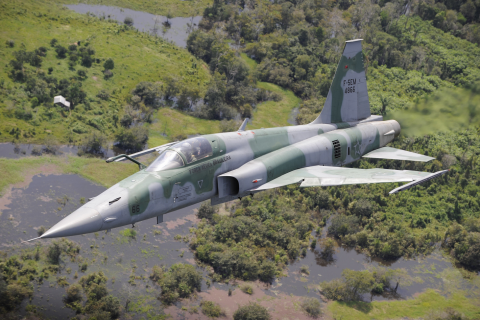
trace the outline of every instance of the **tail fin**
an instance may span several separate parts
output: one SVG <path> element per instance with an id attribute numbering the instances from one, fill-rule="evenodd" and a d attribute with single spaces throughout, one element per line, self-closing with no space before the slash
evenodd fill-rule
<path id="1" fill-rule="evenodd" d="M 339 63 L 326 100 L 325 104 L 321 113 L 312 124 L 325 123 L 351 122 L 366 119 L 371 116 L 370 109 L 363 58 L 361 38 L 356 40 L 346 41 L 343 53 Z"/>

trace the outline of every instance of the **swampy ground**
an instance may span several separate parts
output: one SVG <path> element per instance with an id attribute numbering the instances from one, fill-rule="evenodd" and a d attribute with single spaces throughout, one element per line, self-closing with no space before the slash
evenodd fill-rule
<path id="1" fill-rule="evenodd" d="M 260 282 L 247 282 L 253 289 L 252 295 L 241 291 L 244 281 L 214 282 L 210 275 L 210 269 L 198 263 L 188 245 L 192 230 L 200 221 L 196 215 L 198 204 L 166 215 L 164 223 L 157 225 L 153 219 L 137 223 L 134 230 L 129 226 L 113 230 L 109 233 L 102 232 L 68 238 L 81 248 L 75 260 L 62 255 L 59 272 L 52 275 L 41 284 L 33 281 L 34 293 L 30 299 L 25 299 L 11 315 L 27 315 L 35 305 L 35 315 L 49 319 L 63 319 L 75 316 L 75 312 L 64 305 L 63 299 L 68 285 L 78 281 L 77 277 L 102 271 L 108 279 L 107 286 L 112 295 L 117 296 L 123 304 L 128 296 L 132 300 L 127 310 L 123 310 L 122 317 L 133 319 L 161 319 L 168 314 L 175 319 L 208 319 L 201 313 L 193 313 L 202 301 L 212 301 L 219 304 L 224 312 L 224 318 L 231 318 L 237 307 L 255 301 L 268 309 L 273 319 L 312 319 L 299 307 L 306 297 L 313 297 L 322 300 L 323 319 L 372 319 L 417 318 L 426 316 L 433 311 L 451 307 L 474 319 L 479 313 L 480 282 L 478 275 L 466 279 L 448 256 L 438 249 L 428 256 L 392 261 L 373 259 L 350 248 L 337 245 L 331 259 L 325 260 L 321 253 L 321 243 L 326 237 L 326 227 L 318 232 L 312 231 L 312 238 L 318 239 L 319 246 L 315 249 L 308 250 L 305 256 L 290 262 L 281 276 L 276 278 L 270 285 Z M 108 187 L 137 170 L 134 165 L 120 163 L 106 164 L 102 159 L 85 159 L 69 155 L 34 157 L 30 156 L 14 159 L 0 158 L 0 168 L 2 176 L 2 196 L 0 200 L 0 241 L 2 254 L 9 256 L 20 255 L 23 250 L 37 247 L 45 248 L 52 244 L 52 240 L 24 243 L 20 241 L 36 237 L 40 227 L 50 227 L 62 218 L 72 212 L 88 199 L 100 193 Z M 319 292 L 319 283 L 340 277 L 343 269 L 363 270 L 373 266 L 386 266 L 393 269 L 404 268 L 416 279 L 410 286 L 401 286 L 396 294 L 365 295 L 362 302 L 332 302 L 322 297 Z M 201 291 L 190 299 L 184 299 L 170 306 L 165 306 L 158 300 L 161 290 L 149 277 L 154 265 L 170 266 L 180 262 L 194 265 L 204 275 Z M 305 273 L 305 265 L 310 272 Z"/>

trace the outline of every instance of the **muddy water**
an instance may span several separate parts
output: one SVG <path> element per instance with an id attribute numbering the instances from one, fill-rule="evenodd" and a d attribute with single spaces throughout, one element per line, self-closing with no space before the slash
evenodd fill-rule
<path id="1" fill-rule="evenodd" d="M 134 22 L 133 27 L 143 32 L 154 34 L 167 40 L 171 41 L 180 47 L 186 47 L 186 41 L 188 37 L 189 28 L 187 24 L 191 24 L 192 27 L 197 26 L 202 17 L 198 16 L 188 18 L 178 17 L 167 19 L 171 26 L 165 28 L 165 23 L 167 20 L 166 16 L 157 16 L 149 13 L 127 9 L 110 6 L 100 5 L 74 4 L 76 5 L 65 5 L 70 9 L 78 13 L 86 14 L 88 13 L 93 14 L 98 17 L 103 17 L 115 20 L 123 24 L 124 19 L 128 17 L 132 18 Z M 157 21 L 156 30 L 154 21 L 154 17 L 158 17 Z"/>
<path id="2" fill-rule="evenodd" d="M 148 279 L 153 265 L 164 265 L 168 267 L 177 262 L 196 264 L 186 242 L 174 240 L 175 235 L 189 236 L 189 229 L 198 223 L 195 213 L 196 205 L 165 215 L 163 224 L 156 225 L 155 218 L 135 224 L 136 238 L 122 236 L 121 231 L 131 227 L 118 228 L 109 233 L 102 232 L 68 238 L 81 246 L 80 256 L 75 263 L 64 257 L 59 276 L 64 276 L 69 284 L 75 283 L 74 275 L 77 271 L 79 277 L 95 271 L 103 271 L 109 279 L 107 288 L 123 302 L 128 292 L 134 297 L 129 317 L 137 319 L 163 313 L 161 304 L 157 298 L 161 290 Z M 80 199 L 93 197 L 106 189 L 75 175 L 35 175 L 26 189 L 16 189 L 12 191 L 10 202 L 0 216 L 0 250 L 13 254 L 24 248 L 39 245 L 46 248 L 53 240 L 42 240 L 25 244 L 20 241 L 37 237 L 37 231 L 40 226 L 50 227 L 80 206 Z M 347 248 L 338 247 L 332 257 L 328 259 L 322 256 L 319 248 L 308 251 L 306 256 L 290 264 L 286 269 L 287 276 L 275 280 L 270 288 L 255 283 L 255 295 L 247 296 L 230 284 L 215 284 L 209 288 L 203 283 L 200 298 L 219 302 L 232 315 L 239 303 L 261 298 L 273 312 L 289 303 L 288 312 L 292 314 L 287 317 L 302 319 L 303 315 L 293 306 L 305 296 L 319 297 L 318 283 L 340 277 L 343 269 L 363 270 L 371 266 L 383 265 L 385 261 L 373 261 L 364 255 Z M 423 259 L 409 260 L 401 259 L 390 264 L 389 268 L 406 268 L 418 281 L 407 287 L 400 286 L 396 295 L 364 296 L 364 300 L 407 299 L 429 287 L 447 293 L 449 284 L 441 274 L 454 271 L 452 264 L 436 252 Z M 24 301 L 23 307 L 30 303 L 38 307 L 41 313 L 52 319 L 65 319 L 74 316 L 74 311 L 64 307 L 63 298 L 66 289 L 57 284 L 55 276 L 36 286 L 32 302 Z M 182 302 L 166 310 L 180 320 L 194 317 L 179 308 L 183 305 L 199 305 L 199 300 Z M 301 275 L 300 268 L 303 264 L 309 267 L 310 275 Z M 86 273 L 81 272 L 80 265 L 87 261 L 88 267 Z M 235 289 L 232 298 L 227 295 L 228 287 Z M 459 281 L 463 289 L 469 290 L 468 284 Z M 129 283 L 132 275 L 138 277 L 133 284 Z M 206 270 L 198 268 L 203 274 L 207 278 Z M 195 315 L 195 319 L 203 316 Z"/>
<path id="3" fill-rule="evenodd" d="M 103 271 L 109 279 L 108 286 L 112 293 L 121 298 L 127 290 L 135 292 L 135 301 L 142 305 L 146 303 L 158 313 L 162 306 L 157 299 L 160 288 L 154 287 L 148 277 L 153 265 L 164 265 L 168 267 L 174 263 L 181 262 L 194 264 L 193 254 L 189 251 L 186 242 L 173 240 L 175 235 L 187 236 L 190 228 L 197 222 L 194 212 L 197 206 L 192 206 L 164 216 L 164 223 L 156 226 L 156 220 L 152 219 L 135 224 L 136 238 L 123 237 L 120 232 L 132 226 L 115 229 L 108 233 L 102 232 L 68 238 L 81 246 L 80 259 L 88 263 L 87 274 L 94 271 Z M 106 189 L 94 184 L 76 175 L 40 175 L 34 176 L 28 188 L 12 190 L 11 201 L 2 212 L 0 218 L 0 250 L 13 254 L 18 252 L 23 248 L 39 245 L 46 248 L 53 240 L 41 240 L 25 244 L 20 241 L 36 237 L 38 228 L 42 226 L 49 228 L 80 206 L 80 199 L 94 197 Z M 74 311 L 64 307 L 62 299 L 66 289 L 56 284 L 56 278 L 52 277 L 36 287 L 32 303 L 37 306 L 46 317 L 53 319 L 64 319 L 74 316 Z M 72 278 L 77 270 L 79 277 L 85 274 L 80 271 L 80 261 L 72 262 L 64 257 L 59 276 L 65 276 L 68 283 L 71 284 L 79 280 Z M 136 280 L 133 286 L 128 283 L 131 274 L 145 278 Z M 68 268 L 72 269 L 70 273 L 66 273 Z"/>

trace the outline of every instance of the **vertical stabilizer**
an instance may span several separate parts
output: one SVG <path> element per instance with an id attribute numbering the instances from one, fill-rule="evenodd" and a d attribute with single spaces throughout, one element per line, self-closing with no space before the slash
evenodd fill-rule
<path id="1" fill-rule="evenodd" d="M 361 38 L 356 40 L 346 41 L 345 47 L 333 80 L 324 106 L 320 114 L 312 124 L 325 123 L 334 123 L 360 121 L 371 116 L 363 58 Z"/>

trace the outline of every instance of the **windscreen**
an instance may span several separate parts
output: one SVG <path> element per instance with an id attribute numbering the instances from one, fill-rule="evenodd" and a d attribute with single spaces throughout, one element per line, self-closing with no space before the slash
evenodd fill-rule
<path id="1" fill-rule="evenodd" d="M 147 167 L 146 171 L 158 171 L 172 169 L 184 166 L 184 162 L 182 158 L 177 152 L 169 150 L 163 152 L 158 158 Z"/>
<path id="2" fill-rule="evenodd" d="M 208 157 L 212 155 L 212 148 L 208 140 L 202 137 L 196 137 L 198 138 L 193 138 L 180 142 L 171 148 L 181 153 L 186 157 L 187 163 L 191 163 L 202 159 Z"/>

